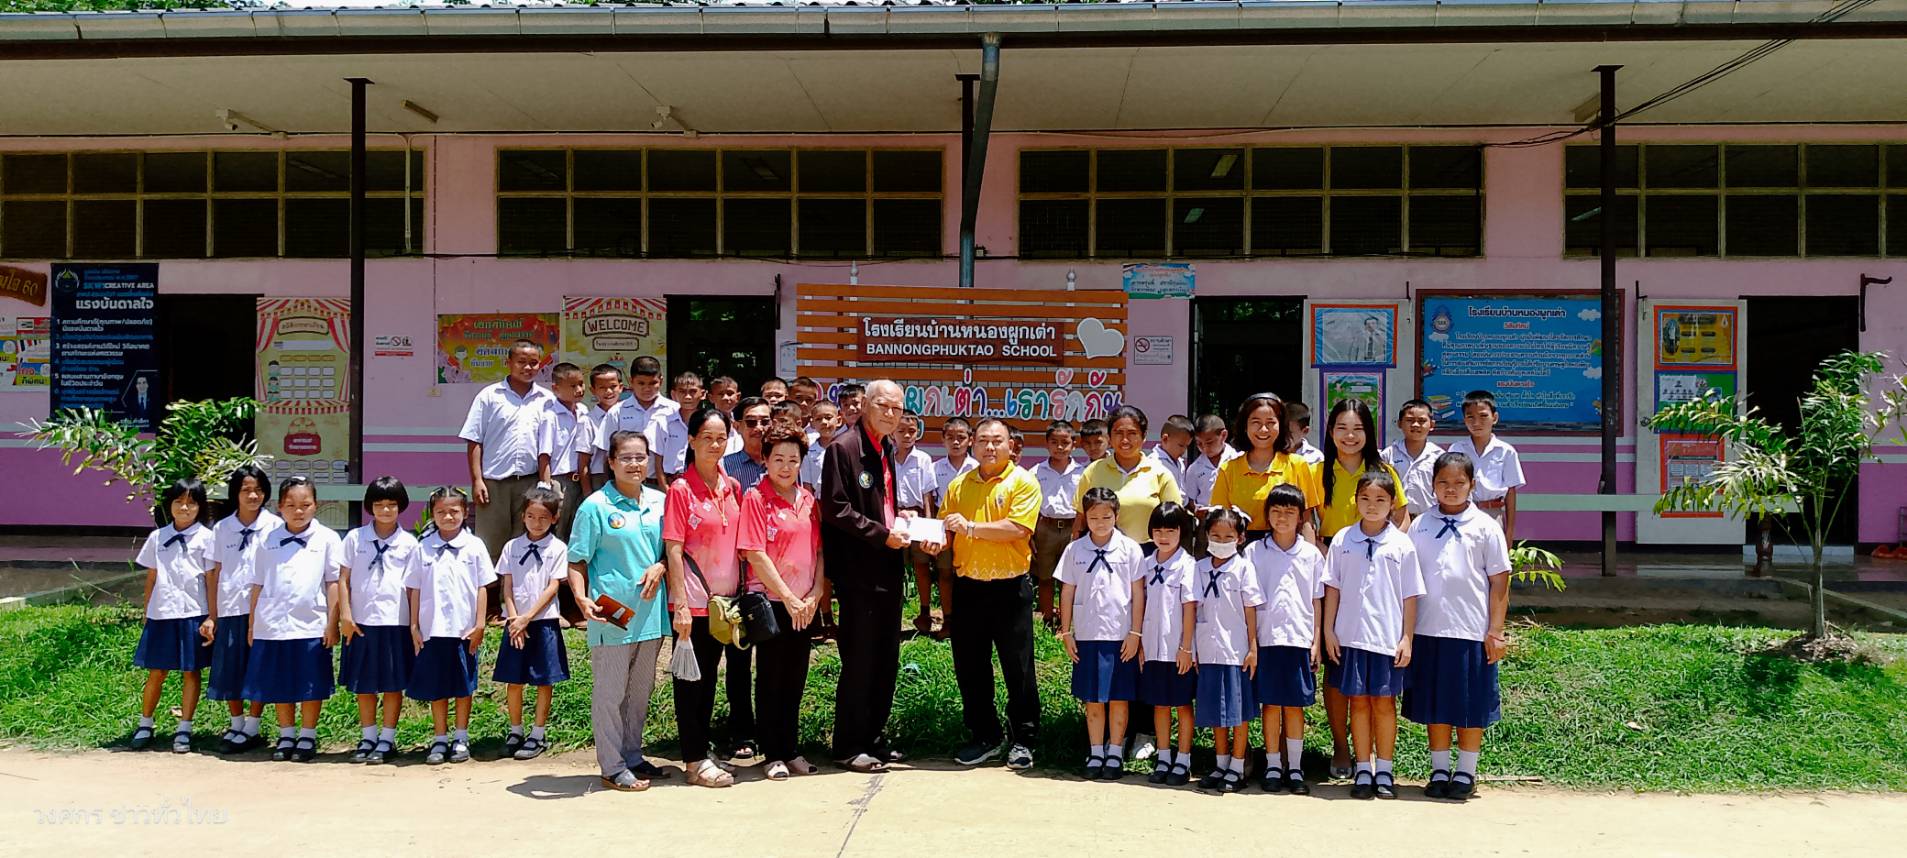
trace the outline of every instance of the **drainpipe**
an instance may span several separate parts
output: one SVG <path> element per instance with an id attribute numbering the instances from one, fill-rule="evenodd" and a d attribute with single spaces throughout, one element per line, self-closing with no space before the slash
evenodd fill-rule
<path id="1" fill-rule="evenodd" d="M 988 33 L 982 39 L 982 62 L 977 101 L 971 97 L 972 81 L 963 81 L 963 125 L 962 146 L 964 158 L 960 242 L 959 285 L 964 288 L 974 286 L 975 242 L 975 227 L 998 82 L 1000 36 L 996 33 Z"/>

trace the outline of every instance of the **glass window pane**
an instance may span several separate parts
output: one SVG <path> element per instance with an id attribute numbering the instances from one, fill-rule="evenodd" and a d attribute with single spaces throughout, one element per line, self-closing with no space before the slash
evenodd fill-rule
<path id="1" fill-rule="evenodd" d="M 1174 186 L 1177 191 L 1200 190 L 1237 190 L 1243 188 L 1246 169 L 1240 149 L 1182 149 L 1174 151 Z"/>
<path id="2" fill-rule="evenodd" d="M 241 199 L 237 200 L 215 200 L 213 211 L 213 256 L 218 257 L 276 257 L 279 253 L 278 230 L 278 201 L 274 199 Z"/>
<path id="3" fill-rule="evenodd" d="M 206 256 L 206 201 L 201 199 L 163 200 L 146 199 L 143 203 L 143 236 L 142 257 L 163 259 L 174 258 L 202 258 Z M 152 160 L 150 155 L 147 160 L 149 178 Z"/>
<path id="4" fill-rule="evenodd" d="M 1601 188 L 1600 167 L 1600 146 L 1590 145 L 1565 146 L 1565 188 L 1596 189 Z M 1638 188 L 1638 147 L 1631 145 L 1618 145 L 1616 152 L 1615 164 L 1616 184 L 1618 188 Z"/>
<path id="5" fill-rule="evenodd" d="M 1718 199 L 1712 196 L 1651 196 L 1645 202 L 1644 214 L 1646 218 L 1645 235 L 1648 255 L 1652 257 L 1671 256 L 1714 256 L 1719 254 Z"/>
<path id="6" fill-rule="evenodd" d="M 792 187 L 792 154 L 786 150 L 727 150 L 722 153 L 722 178 L 725 192 L 786 192 Z"/>
<path id="7" fill-rule="evenodd" d="M 860 199 L 799 199 L 798 203 L 799 241 L 799 254 L 804 257 L 847 258 L 867 256 L 867 203 Z"/>
<path id="8" fill-rule="evenodd" d="M 1749 187 L 1792 188 L 1799 186 L 1798 163 L 1798 148 L 1791 145 L 1729 145 L 1726 149 L 1727 185 L 1732 188 Z"/>
<path id="9" fill-rule="evenodd" d="M 66 203 L 62 201 L 8 201 L 0 204 L 0 257 L 18 259 L 58 259 L 67 257 L 66 236 Z"/>
<path id="10" fill-rule="evenodd" d="M 1798 198 L 1791 195 L 1767 195 L 1763 196 L 1729 196 L 1726 203 L 1727 254 L 1731 256 L 1795 256 L 1798 252 Z"/>
<path id="11" fill-rule="evenodd" d="M 143 156 L 144 188 L 145 193 L 204 193 L 207 189 L 206 152 L 178 152 L 174 153 L 148 153 Z"/>
<path id="12" fill-rule="evenodd" d="M 346 151 L 292 151 L 286 153 L 285 182 L 287 191 L 321 191 L 348 192 L 350 188 L 350 153 Z M 367 191 L 369 188 L 369 154 L 367 151 Z"/>
<path id="13" fill-rule="evenodd" d="M 1021 200 L 1019 214 L 1019 254 L 1024 258 L 1084 258 L 1088 252 L 1089 211 L 1087 202 L 1082 200 Z"/>
<path id="14" fill-rule="evenodd" d="M 1175 201 L 1173 213 L 1174 255 L 1182 257 L 1236 257 L 1244 255 L 1244 200 L 1239 197 L 1211 197 L 1207 198 L 1180 198 Z"/>
<path id="15" fill-rule="evenodd" d="M 714 192 L 717 188 L 716 152 L 706 150 L 652 149 L 647 152 L 650 191 L 668 192 Z M 710 238 L 712 243 L 713 216 L 710 218 Z M 652 220 L 660 220 L 653 208 L 651 212 Z"/>
<path id="16" fill-rule="evenodd" d="M 131 200 L 79 200 L 74 203 L 75 228 L 73 257 L 81 259 L 129 259 L 135 257 L 137 232 L 136 213 L 137 202 Z"/>
<path id="17" fill-rule="evenodd" d="M 367 152 L 367 191 L 406 191 L 405 161 L 408 153 L 410 171 L 409 176 L 410 190 L 415 193 L 421 193 L 425 187 L 424 156 L 422 151 L 388 150 L 372 150 Z M 288 183 L 291 178 L 288 170 Z"/>
<path id="18" fill-rule="evenodd" d="M 1253 149 L 1253 188 L 1269 190 L 1319 190 L 1323 188 L 1324 162 L 1324 149 L 1315 147 L 1276 147 Z"/>
<path id="19" fill-rule="evenodd" d="M 401 198 L 372 198 L 366 201 L 365 224 L 366 256 L 392 256 L 421 250 L 423 230 L 423 205 L 421 199 L 413 197 L 408 200 Z M 404 211 L 408 203 L 411 209 L 411 243 L 407 246 L 405 242 Z"/>
<path id="20" fill-rule="evenodd" d="M 1167 154 L 1166 150 L 1102 150 L 1097 153 L 1097 190 L 1102 193 L 1111 192 L 1133 192 L 1162 191 L 1166 190 Z"/>
<path id="21" fill-rule="evenodd" d="M 1810 256 L 1878 256 L 1880 252 L 1880 198 L 1876 195 L 1808 195 L 1806 202 L 1806 254 Z"/>
<path id="22" fill-rule="evenodd" d="M 1646 148 L 1645 159 L 1648 186 L 1652 188 L 1714 188 L 1718 186 L 1717 147 L 1694 145 L 1651 145 Z"/>
<path id="23" fill-rule="evenodd" d="M 306 258 L 341 258 L 349 256 L 349 199 L 287 199 L 285 205 L 285 226 L 286 256 Z M 367 255 L 369 250 L 369 208 L 367 204 Z M 290 165 L 288 160 L 287 184 L 290 184 Z"/>
<path id="24" fill-rule="evenodd" d="M 579 150 L 572 152 L 573 189 L 577 191 L 642 191 L 642 153 L 638 150 Z"/>
<path id="25" fill-rule="evenodd" d="M 1887 159 L 1888 185 L 1894 189 L 1907 189 L 1907 144 L 1893 145 L 1887 147 Z"/>
<path id="26" fill-rule="evenodd" d="M 798 153 L 799 183 L 801 192 L 839 192 L 858 193 L 865 192 L 867 182 L 868 156 L 865 150 L 806 150 Z"/>
<path id="27" fill-rule="evenodd" d="M 1832 187 L 1877 188 L 1880 181 L 1879 173 L 1880 153 L 1879 147 L 1874 145 L 1828 145 L 1812 144 L 1807 147 L 1807 182 L 1810 187 Z"/>
<path id="28" fill-rule="evenodd" d="M 1252 200 L 1252 255 L 1309 255 L 1323 253 L 1323 200 L 1318 197 L 1263 197 Z"/>
<path id="29" fill-rule="evenodd" d="M 1402 187 L 1402 147 L 1366 147 L 1348 146 L 1330 148 L 1330 182 L 1333 189 L 1396 189 Z"/>
<path id="30" fill-rule="evenodd" d="M 642 207 L 640 198 L 577 198 L 572 201 L 574 224 L 574 252 L 579 255 L 632 258 L 641 256 Z M 581 179 L 583 172 L 579 161 L 576 178 Z"/>
<path id="31" fill-rule="evenodd" d="M 942 200 L 875 200 L 874 205 L 874 255 L 879 256 L 941 256 Z"/>
<path id="32" fill-rule="evenodd" d="M 74 155 L 73 178 L 74 192 L 79 193 L 121 193 L 128 194 L 137 192 L 138 153 L 129 152 L 117 153 L 78 153 Z"/>
<path id="33" fill-rule="evenodd" d="M 560 198 L 498 198 L 498 227 L 499 253 L 507 255 L 561 255 L 567 252 L 566 223 L 566 201 Z"/>
<path id="34" fill-rule="evenodd" d="M 1907 195 L 1892 195 L 1887 198 L 1887 255 L 1895 257 L 1907 257 Z"/>
<path id="35" fill-rule="evenodd" d="M 1414 146 L 1409 149 L 1411 187 L 1419 189 L 1481 189 L 1483 181 L 1482 150 L 1474 146 Z"/>
<path id="36" fill-rule="evenodd" d="M 1020 153 L 1020 192 L 1025 193 L 1086 193 L 1090 188 L 1090 153 L 1082 150 L 1027 150 Z"/>
<path id="37" fill-rule="evenodd" d="M 278 176 L 278 152 L 223 151 L 213 153 L 213 191 L 218 192 L 274 192 L 279 189 Z"/>
<path id="38" fill-rule="evenodd" d="M 32 194 L 64 194 L 67 189 L 67 156 L 63 154 L 8 154 L 0 157 L 0 190 L 9 195 Z"/>
<path id="39" fill-rule="evenodd" d="M 936 150 L 909 151 L 876 150 L 873 154 L 874 192 L 941 192 L 943 177 L 942 151 Z"/>
<path id="40" fill-rule="evenodd" d="M 1104 199 L 1097 201 L 1095 255 L 1099 258 L 1156 258 L 1165 256 L 1166 206 L 1164 199 Z"/>
<path id="41" fill-rule="evenodd" d="M 1602 215 L 1601 201 L 1597 195 L 1566 195 L 1565 254 L 1593 256 L 1600 255 Z M 1639 198 L 1632 195 L 1617 195 L 1615 204 L 1613 225 L 1615 230 L 1616 256 L 1621 257 L 1634 257 L 1638 251 L 1637 211 Z"/>
<path id="42" fill-rule="evenodd" d="M 1330 251 L 1334 256 L 1402 254 L 1401 197 L 1335 197 L 1330 200 Z"/>
<path id="43" fill-rule="evenodd" d="M 654 257 L 680 257 L 713 256 L 717 252 L 716 229 L 716 200 L 712 198 L 651 198 L 649 205 L 649 256 Z M 650 160 L 652 171 L 657 162 Z"/>
<path id="44" fill-rule="evenodd" d="M 1427 196 L 1415 195 L 1410 197 L 1410 253 L 1445 256 L 1474 256 L 1480 254 L 1482 210 L 1480 196 Z"/>
<path id="45" fill-rule="evenodd" d="M 787 199 L 729 199 L 724 202 L 723 220 L 724 254 L 734 256 L 767 257 L 784 258 L 791 255 L 791 205 Z"/>
<path id="46" fill-rule="evenodd" d="M 498 154 L 499 164 L 498 187 L 500 191 L 561 191 L 567 188 L 565 153 L 559 150 L 500 150 Z"/>

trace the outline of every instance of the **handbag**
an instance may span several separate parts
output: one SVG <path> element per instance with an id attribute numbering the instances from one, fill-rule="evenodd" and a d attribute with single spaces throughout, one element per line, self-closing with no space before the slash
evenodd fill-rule
<path id="1" fill-rule="evenodd" d="M 701 584 L 709 594 L 706 609 L 710 636 L 720 643 L 745 649 L 748 644 L 737 631 L 742 627 L 743 616 L 736 596 L 722 596 L 714 594 L 694 557 L 685 550 L 682 555 L 687 569 Z"/>
<path id="2" fill-rule="evenodd" d="M 759 645 L 779 637 L 783 632 L 773 609 L 772 603 L 765 593 L 748 592 L 737 597 L 736 604 L 741 616 L 741 627 L 746 644 L 738 643 L 740 647 Z"/>

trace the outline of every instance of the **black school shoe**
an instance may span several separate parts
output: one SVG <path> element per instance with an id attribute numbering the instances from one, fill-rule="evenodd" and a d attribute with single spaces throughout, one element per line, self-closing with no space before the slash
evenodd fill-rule
<path id="1" fill-rule="evenodd" d="M 136 750 L 142 750 L 149 746 L 154 739 L 155 731 L 154 727 L 140 726 L 135 729 L 129 739 L 129 748 Z"/>
<path id="2" fill-rule="evenodd" d="M 1154 770 L 1147 777 L 1148 784 L 1161 785 L 1166 784 L 1172 769 L 1172 765 L 1167 763 L 1163 760 L 1155 758 Z"/>
<path id="3" fill-rule="evenodd" d="M 392 742 L 380 739 L 376 743 L 373 750 L 366 755 L 365 762 L 373 765 L 386 763 L 397 756 L 398 752 Z"/>
<path id="4" fill-rule="evenodd" d="M 296 740 L 290 758 L 294 761 L 301 763 L 308 763 L 314 760 L 317 753 L 314 739 L 301 737 Z"/>
<path id="5" fill-rule="evenodd" d="M 1352 798 L 1362 800 L 1372 799 L 1375 795 L 1375 779 L 1373 773 L 1367 771 L 1359 770 L 1355 772 L 1353 784 L 1350 789 L 1349 793 Z"/>
<path id="6" fill-rule="evenodd" d="M 1108 756 L 1105 760 L 1105 764 L 1099 776 L 1101 780 L 1110 781 L 1116 781 L 1122 779 L 1126 773 L 1124 766 L 1125 762 L 1122 757 Z"/>
<path id="7" fill-rule="evenodd" d="M 377 746 L 376 741 L 371 739 L 361 739 L 351 757 L 351 761 L 359 763 L 367 762 L 370 754 L 374 752 Z"/>
<path id="8" fill-rule="evenodd" d="M 1286 787 L 1290 794 L 1297 796 L 1307 796 L 1311 794 L 1311 789 L 1303 776 L 1301 769 L 1295 767 L 1287 770 L 1285 778 Z"/>
<path id="9" fill-rule="evenodd" d="M 271 759 L 276 762 L 289 761 L 292 757 L 296 742 L 295 738 L 288 736 L 280 736 L 273 750 Z"/>
<path id="10" fill-rule="evenodd" d="M 1225 773 L 1219 788 L 1221 793 L 1236 793 L 1242 790 L 1244 786 L 1244 777 L 1240 772 L 1228 769 Z"/>
<path id="11" fill-rule="evenodd" d="M 1474 795 L 1476 787 L 1474 775 L 1459 771 L 1452 779 L 1445 792 L 1444 798 L 1457 801 L 1466 801 Z"/>
<path id="12" fill-rule="evenodd" d="M 1429 780 L 1424 787 L 1424 795 L 1429 798 L 1436 799 L 1442 799 L 1447 798 L 1450 784 L 1450 774 L 1447 770 L 1437 769 L 1432 772 Z"/>
<path id="13" fill-rule="evenodd" d="M 1380 799 L 1390 800 L 1398 797 L 1395 786 L 1393 773 L 1387 771 L 1376 773 L 1373 789 L 1376 797 Z"/>
<path id="14" fill-rule="evenodd" d="M 1280 768 L 1267 767 L 1262 774 L 1259 785 L 1263 792 L 1274 794 L 1281 794 L 1287 791 L 1288 787 L 1284 774 L 1284 770 Z"/>
<path id="15" fill-rule="evenodd" d="M 1197 783 L 1197 788 L 1204 791 L 1212 791 L 1219 790 L 1230 773 L 1229 769 L 1216 769 L 1207 775 L 1199 779 Z"/>
<path id="16" fill-rule="evenodd" d="M 525 742 L 525 735 L 519 732 L 507 732 L 503 742 L 502 758 L 512 758 Z"/>

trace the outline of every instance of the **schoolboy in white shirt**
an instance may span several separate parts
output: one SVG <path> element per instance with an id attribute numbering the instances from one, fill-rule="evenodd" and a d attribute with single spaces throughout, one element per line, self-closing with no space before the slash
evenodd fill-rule
<path id="1" fill-rule="evenodd" d="M 1394 470 L 1404 482 L 1403 491 L 1412 512 L 1432 509 L 1434 498 L 1431 486 L 1433 465 L 1445 449 L 1428 439 L 1434 425 L 1430 403 L 1421 399 L 1411 399 L 1399 409 L 1397 424 L 1402 437 L 1381 451 L 1380 458 Z"/>
<path id="2" fill-rule="evenodd" d="M 1517 451 L 1508 443 L 1492 434 L 1500 416 L 1493 394 L 1488 391 L 1478 390 L 1465 395 L 1463 413 L 1468 437 L 1453 442 L 1448 451 L 1463 453 L 1471 458 L 1476 472 L 1476 483 L 1472 498 L 1474 504 L 1501 524 L 1508 545 L 1515 545 L 1514 533 L 1516 518 L 1516 490 L 1526 482 Z"/>

